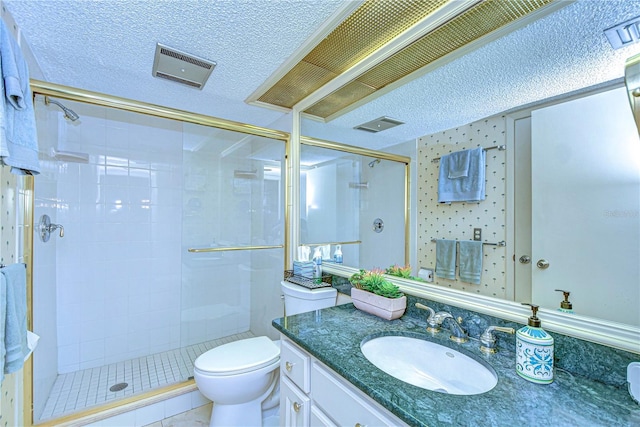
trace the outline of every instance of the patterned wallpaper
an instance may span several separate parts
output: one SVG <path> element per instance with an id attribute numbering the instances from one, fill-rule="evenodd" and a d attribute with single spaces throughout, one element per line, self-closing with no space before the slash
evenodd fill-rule
<path id="1" fill-rule="evenodd" d="M 0 262 L 7 265 L 17 262 L 16 233 L 16 224 L 17 202 L 16 198 L 17 178 L 9 172 L 10 167 L 0 166 L 0 241 L 1 245 L 0 250 Z M 16 399 L 20 398 L 21 388 L 22 369 L 21 371 L 8 375 L 6 374 L 0 390 L 0 427 L 9 427 L 21 424 L 18 418 L 20 414 L 16 412 Z"/>
<path id="2" fill-rule="evenodd" d="M 436 244 L 430 239 L 473 240 L 473 228 L 482 228 L 482 241 L 490 243 L 496 243 L 505 240 L 506 173 L 505 162 L 505 152 L 495 149 L 486 151 L 486 200 L 479 202 L 460 202 L 448 204 L 437 203 L 437 194 L 439 163 L 434 163 L 430 160 L 453 152 L 480 147 L 489 147 L 506 144 L 506 116 L 496 116 L 456 128 L 419 138 L 418 145 L 418 244 L 417 258 L 418 265 L 425 268 L 436 268 Z M 451 280 L 434 277 L 434 284 L 451 288 L 499 298 L 506 298 L 505 284 L 506 280 L 506 247 L 483 245 L 483 268 L 480 285 L 469 284 L 458 280 Z"/>

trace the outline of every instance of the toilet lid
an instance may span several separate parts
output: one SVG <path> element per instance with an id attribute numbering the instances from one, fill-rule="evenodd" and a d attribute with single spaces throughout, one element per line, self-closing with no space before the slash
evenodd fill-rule
<path id="1" fill-rule="evenodd" d="M 204 353 L 197 358 L 194 363 L 195 368 L 201 371 L 216 374 L 221 374 L 242 373 L 258 369 L 273 363 L 278 360 L 280 352 L 279 347 L 271 340 L 267 336 L 258 337 L 245 339 L 233 342 L 216 347 Z"/>

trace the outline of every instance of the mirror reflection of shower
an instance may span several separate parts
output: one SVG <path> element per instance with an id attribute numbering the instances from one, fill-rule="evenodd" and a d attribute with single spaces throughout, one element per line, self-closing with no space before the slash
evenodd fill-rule
<path id="1" fill-rule="evenodd" d="M 367 164 L 371 168 L 373 168 L 376 164 L 380 163 L 381 160 L 379 159 L 375 159 Z"/>
<path id="2" fill-rule="evenodd" d="M 64 113 L 64 117 L 72 121 L 76 121 L 80 118 L 79 115 L 72 110 L 66 107 L 61 103 L 58 101 L 52 99 L 45 95 L 44 99 L 45 105 L 53 104 L 56 105 L 61 108 Z"/>

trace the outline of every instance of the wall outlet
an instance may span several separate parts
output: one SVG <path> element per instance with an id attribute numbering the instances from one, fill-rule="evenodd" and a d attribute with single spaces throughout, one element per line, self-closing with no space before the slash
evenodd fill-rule
<path id="1" fill-rule="evenodd" d="M 418 274 L 418 277 L 426 281 L 427 282 L 433 282 L 434 278 L 434 271 L 433 269 L 420 267 Z"/>

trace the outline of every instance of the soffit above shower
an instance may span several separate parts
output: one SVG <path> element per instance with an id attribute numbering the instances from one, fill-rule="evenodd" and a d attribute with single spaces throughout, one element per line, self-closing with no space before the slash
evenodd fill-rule
<path id="1" fill-rule="evenodd" d="M 360 105 L 400 81 L 404 82 L 421 75 L 420 70 L 456 57 L 456 52 L 470 45 L 480 47 L 479 41 L 490 41 L 520 27 L 529 21 L 523 18 L 533 17 L 553 3 L 561 3 L 553 0 L 490 0 L 469 3 L 469 7 L 439 26 L 391 55 L 305 109 L 304 114 L 323 121 L 328 121 Z M 283 76 L 266 89 L 253 94 L 247 99 L 247 103 L 280 109 L 290 109 L 298 103 L 394 40 L 418 25 L 423 25 L 450 1 L 444 0 L 422 1 L 387 1 L 367 0 Z"/>

